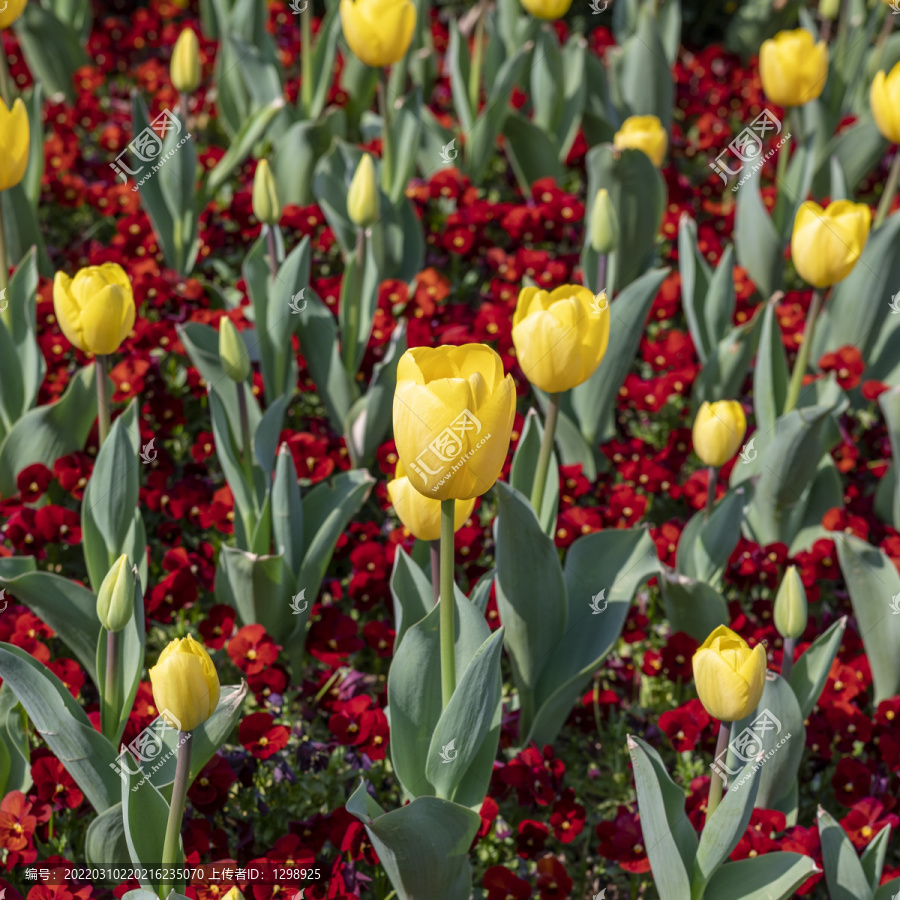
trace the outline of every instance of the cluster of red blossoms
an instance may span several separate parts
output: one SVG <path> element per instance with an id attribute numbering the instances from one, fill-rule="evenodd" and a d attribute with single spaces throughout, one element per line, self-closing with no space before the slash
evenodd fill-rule
<path id="1" fill-rule="evenodd" d="M 92 63 L 77 72 L 75 102 L 51 101 L 47 106 L 43 197 L 71 232 L 57 260 L 61 269 L 116 261 L 129 272 L 140 314 L 112 372 L 116 405 L 139 397 L 142 439 L 155 438 L 158 452 L 139 495 L 154 547 L 146 603 L 148 631 L 191 618 L 208 648 L 247 679 L 255 704 L 237 730 L 238 749 L 217 754 L 201 771 L 189 793 L 191 814 L 183 835 L 187 862 L 265 860 L 304 867 L 326 859 L 327 879 L 306 891 L 310 899 L 363 897 L 378 859 L 363 826 L 338 803 L 306 820 L 294 821 L 268 846 L 259 845 L 251 821 L 234 813 L 246 800 L 265 813 L 255 780 L 264 762 L 287 784 L 320 776 L 337 750 L 351 775 L 383 765 L 389 740 L 384 677 L 394 644 L 389 577 L 398 545 L 410 549 L 413 539 L 391 513 L 385 486 L 398 460 L 391 440 L 378 449 L 380 520 L 354 522 L 341 539 L 313 613 L 306 645 L 310 661 L 300 683 L 293 685 L 280 648 L 259 624 L 239 628 L 232 607 L 212 602 L 216 547 L 233 532 L 234 500 L 215 463 L 214 435 L 200 427 L 205 388 L 175 329 L 185 322 L 215 323 L 226 314 L 244 328 L 242 309 L 218 310 L 201 280 L 168 271 L 137 193 L 113 180 L 107 164 L 131 139 L 129 91 L 137 87 L 158 111 L 178 103 L 168 75 L 168 55 L 190 14 L 165 0 L 135 11 L 109 9 L 98 16 L 87 47 Z M 523 395 L 529 388 L 517 365 L 511 337 L 512 313 L 524 277 L 547 289 L 575 280 L 585 224 L 583 197 L 543 178 L 526 197 L 504 184 L 496 198 L 451 168 L 414 182 L 408 192 L 426 228 L 429 262 L 412 284 L 384 281 L 362 370 L 367 379 L 401 318 L 407 319 L 409 346 L 485 342 L 495 347 Z M 587 532 L 639 525 L 653 507 L 666 512 L 650 529 L 661 561 L 673 564 L 682 528 L 706 497 L 706 470 L 690 471 L 685 402 L 701 366 L 681 311 L 678 271 L 666 277 L 654 302 L 637 364 L 619 394 L 618 436 L 601 448 L 612 465 L 592 481 L 576 466 L 562 466 L 556 542 L 562 549 Z M 602 862 L 610 878 L 648 873 L 649 865 L 635 803 L 608 801 L 601 815 L 590 784 L 605 774 L 599 765 L 532 746 L 496 766 L 475 844 L 490 843 L 494 860 L 481 874 L 488 900 L 571 898 L 578 861 L 588 852 Z M 848 810 L 840 822 L 859 850 L 885 825 L 900 825 L 900 697 L 869 707 L 871 677 L 858 634 L 849 626 L 821 699 L 806 721 L 807 765 L 803 775 Z M 571 715 L 560 744 L 606 741 L 615 721 L 676 753 L 714 750 L 716 724 L 686 691 L 696 642 L 686 635 L 662 633 L 643 599 L 625 621 L 625 652 L 613 654 Z M 667 178 L 669 200 L 660 235 L 667 260 L 677 263 L 677 224 L 685 212 L 697 220 L 700 251 L 715 265 L 732 233 L 734 213 L 712 174 L 705 184 L 682 173 L 725 142 L 731 117 L 747 120 L 762 111 L 763 95 L 755 71 L 716 46 L 697 53 L 683 51 L 675 67 L 677 106 Z M 80 571 L 80 504 L 97 451 L 96 431 L 82 451 L 20 472 L 16 495 L 0 499 L 1 555 L 31 555 L 52 571 Z M 778 584 L 787 565 L 797 565 L 814 612 L 799 652 L 815 638 L 819 599 L 829 596 L 833 618 L 850 612 L 831 540 L 791 557 L 783 545 L 759 546 L 742 538 L 724 573 L 727 587 L 749 599 L 731 604 L 732 627 L 779 664 L 782 643 L 760 594 Z M 5 872 L 31 864 L 83 810 L 84 797 L 59 761 L 46 749 L 33 749 L 28 760 L 32 787 L 7 794 L 0 803 L 0 851 Z M 865 426 L 847 416 L 833 457 L 844 484 L 844 505 L 825 514 L 824 527 L 865 537 L 900 565 L 900 536 L 874 516 L 871 482 L 884 476 L 892 451 L 880 417 Z M 0 619 L 0 636 L 50 667 L 99 728 L 98 698 L 82 694 L 87 678 L 77 662 L 60 654 L 53 631 L 15 601 Z M 254 162 L 244 165 L 230 206 L 208 208 L 200 219 L 200 259 L 238 259 L 260 232 L 250 201 Z M 323 419 L 307 416 L 282 432 L 301 479 L 314 485 L 350 465 L 345 446 Z M 335 238 L 316 204 L 285 209 L 281 225 L 291 242 L 309 236 L 316 261 L 312 288 L 337 313 L 340 283 Z M 37 302 L 38 338 L 48 367 L 38 402 L 58 398 L 86 357 L 68 343 L 55 321 L 49 280 L 42 279 Z M 757 809 L 732 859 L 789 849 L 822 860 L 817 827 L 788 826 L 782 813 Z M 455 539 L 461 583 L 472 585 L 486 570 L 493 534 L 479 516 L 480 503 Z M 885 385 L 868 379 L 859 352 L 847 346 L 820 359 L 819 368 L 873 403 Z M 287 71 L 298 72 L 299 33 L 285 4 L 272 3 L 269 24 Z M 787 292 L 777 311 L 788 351 L 797 350 L 810 291 Z M 141 683 L 123 740 L 126 744 L 157 716 L 149 683 Z M 636 702 L 642 679 L 661 692 L 674 690 L 677 705 L 650 720 Z M 27 900 L 88 900 L 101 894 L 88 884 L 31 888 Z M 736 325 L 752 317 L 754 287 L 743 270 L 735 268 Z M 13 32 L 1 32 L 13 79 L 21 90 L 32 83 Z M 689 780 L 687 812 L 696 828 L 703 822 L 708 776 Z M 626 753 L 617 757 L 610 736 L 603 766 L 620 766 L 620 801 L 631 795 Z M 477 272 L 482 289 L 468 297 L 455 291 L 451 271 Z M 440 80 L 430 105 L 441 121 L 452 112 L 447 78 Z M 670 430 L 656 443 L 634 433 L 652 417 L 668 418 Z M 86 212 L 111 228 L 103 244 L 74 225 Z M 242 885 L 254 900 L 282 897 L 290 885 Z M 602 26 L 589 35 L 590 49 L 602 57 L 614 41 Z M 580 134 L 567 160 L 571 170 L 582 171 L 587 144 Z M 225 885 L 190 885 L 195 900 L 221 898 Z M 438 52 L 447 48 L 447 26 L 435 17 L 431 28 Z M 220 160 L 223 149 L 200 145 L 198 158 L 206 168 Z M 201 36 L 201 55 L 210 73 L 218 45 Z M 315 391 L 298 347 L 299 390 Z M 197 111 L 215 115 L 214 101 L 200 88 Z M 287 694 L 300 703 L 301 719 L 286 717 Z M 499 625 L 494 597 L 486 609 L 492 628 Z M 512 743 L 512 718 L 504 722 L 503 747 Z M 335 80 L 329 102 L 347 102 Z M 814 875 L 797 893 L 809 893 L 822 875 Z M 516 416 L 513 449 L 524 426 Z M 299 75 L 285 86 L 296 97 Z M 175 381 L 173 359 L 187 378 Z"/>

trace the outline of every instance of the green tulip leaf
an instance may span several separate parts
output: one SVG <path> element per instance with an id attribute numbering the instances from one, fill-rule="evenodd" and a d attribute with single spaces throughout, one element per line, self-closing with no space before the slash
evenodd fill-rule
<path id="1" fill-rule="evenodd" d="M 892 829 L 889 823 L 881 828 L 865 849 L 860 859 L 863 871 L 873 892 L 877 890 L 881 879 Z"/>
<path id="2" fill-rule="evenodd" d="M 726 601 L 719 591 L 705 582 L 681 574 L 663 565 L 660 584 L 666 616 L 673 630 L 684 632 L 702 643 L 716 627 L 731 623 Z"/>
<path id="3" fill-rule="evenodd" d="M 856 851 L 843 828 L 829 813 L 820 806 L 818 810 L 817 818 L 821 842 L 825 876 L 828 887 L 830 900 L 871 900 L 873 893 Z"/>
<path id="4" fill-rule="evenodd" d="M 763 295 L 768 297 L 781 288 L 783 277 L 783 254 L 784 244 L 762 200 L 759 183 L 759 172 L 748 178 L 736 193 L 737 197 L 734 230 L 735 246 L 737 261 L 748 273 Z"/>
<path id="5" fill-rule="evenodd" d="M 708 518 L 703 510 L 697 512 L 689 521 L 683 530 L 678 543 L 676 568 L 679 573 L 693 579 L 705 582 L 716 590 L 721 588 L 722 577 L 729 559 L 740 539 L 743 510 L 746 500 L 743 487 L 731 491 L 716 505 Z"/>
<path id="6" fill-rule="evenodd" d="M 6 752 L 4 787 L 3 792 L 4 796 L 11 791 L 18 790 L 24 793 L 29 791 L 33 783 L 31 775 L 31 748 L 27 725 L 27 715 L 10 687 L 5 684 L 0 688 L 0 741 Z"/>
<path id="7" fill-rule="evenodd" d="M 797 698 L 803 718 L 808 717 L 817 703 L 839 649 L 846 628 L 847 620 L 846 616 L 835 622 L 809 646 L 803 654 L 797 659 L 791 672 L 790 684 Z"/>
<path id="8" fill-rule="evenodd" d="M 896 476 L 897 471 L 900 471 L 900 388 L 894 387 L 878 395 L 878 403 L 883 413 L 889 437 L 893 462 L 893 471 L 891 505 L 890 504 L 891 515 L 889 521 L 895 528 L 900 527 L 900 480 Z"/>
<path id="9" fill-rule="evenodd" d="M 289 571 L 295 574 L 299 574 L 303 557 L 303 510 L 301 493 L 292 455 L 287 445 L 283 443 L 278 451 L 271 497 L 272 536 L 276 553 L 282 556 Z"/>
<path id="10" fill-rule="evenodd" d="M 789 852 L 772 852 L 764 855 L 728 863 L 717 870 L 708 883 L 704 896 L 712 900 L 723 898 L 730 900 L 781 900 L 793 895 L 793 891 L 818 870 L 813 859 L 805 855 Z"/>
<path id="11" fill-rule="evenodd" d="M 394 620 L 396 632 L 394 646 L 395 654 L 406 631 L 413 625 L 419 622 L 430 612 L 434 605 L 432 584 L 421 569 L 410 557 L 401 546 L 397 548 L 390 583 L 390 587 L 393 600 Z"/>
<path id="12" fill-rule="evenodd" d="M 536 411 L 532 408 L 526 413 L 525 424 L 514 454 L 509 480 L 509 485 L 525 496 L 531 497 L 543 435 L 543 426 Z M 559 479 L 558 466 L 555 451 L 551 453 L 539 518 L 544 532 L 552 539 L 556 529 L 559 493 Z"/>
<path id="13" fill-rule="evenodd" d="M 123 819 L 121 803 L 116 803 L 95 818 L 88 827 L 85 837 L 84 851 L 87 864 L 93 866 L 108 864 L 111 860 L 120 861 L 130 857 L 125 834 L 125 824 Z M 152 900 L 159 900 L 153 893 Z"/>

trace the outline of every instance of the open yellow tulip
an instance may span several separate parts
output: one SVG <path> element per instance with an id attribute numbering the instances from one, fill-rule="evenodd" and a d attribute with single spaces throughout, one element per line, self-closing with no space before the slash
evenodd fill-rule
<path id="1" fill-rule="evenodd" d="M 527 11 L 537 18 L 545 20 L 552 20 L 559 19 L 567 13 L 573 0 L 521 0 L 522 4 Z"/>
<path id="2" fill-rule="evenodd" d="M 812 34 L 803 28 L 790 31 L 780 31 L 774 38 L 764 41 L 760 48 L 759 59 L 760 76 L 765 94 L 770 101 L 783 107 L 800 106 L 820 96 L 825 85 L 828 71 L 828 55 L 827 46 L 823 41 L 815 42 Z"/>
<path id="3" fill-rule="evenodd" d="M 623 149 L 632 148 L 641 150 L 650 158 L 656 168 L 661 166 L 665 157 L 668 144 L 668 135 L 659 118 L 653 115 L 642 115 L 628 117 L 614 136 L 613 143 L 616 148 Z"/>
<path id="4" fill-rule="evenodd" d="M 747 428 L 746 417 L 739 402 L 731 400 L 702 404 L 695 418 L 692 434 L 694 450 L 706 466 L 720 467 L 730 460 L 741 446 Z"/>
<path id="5" fill-rule="evenodd" d="M 871 212 L 867 205 L 844 200 L 831 202 L 825 210 L 813 201 L 806 201 L 799 208 L 795 217 L 791 241 L 791 254 L 797 272 L 807 282 L 817 288 L 828 287 L 845 278 L 855 266 L 866 244 L 871 224 Z"/>
<path id="6" fill-rule="evenodd" d="M 411 41 L 416 21 L 416 5 L 410 0 L 340 0 L 340 15 L 344 36 L 353 53 L 368 66 L 375 67 L 385 67 L 398 62 L 406 53 Z"/>
<path id="7" fill-rule="evenodd" d="M 18 184 L 24 176 L 27 166 L 30 141 L 29 123 L 26 108 L 22 100 L 17 98 L 13 103 L 10 110 L 0 98 L 0 190 L 11 188 Z"/>
<path id="8" fill-rule="evenodd" d="M 395 478 L 387 484 L 388 495 L 395 511 L 403 524 L 414 537 L 423 541 L 438 541 L 441 534 L 441 501 L 425 496 L 413 486 L 403 469 L 402 464 L 398 462 L 395 471 Z M 454 532 L 459 530 L 472 513 L 475 502 L 474 498 L 456 504 L 454 510 Z"/>
<path id="9" fill-rule="evenodd" d="M 515 411 L 516 393 L 512 377 L 504 374 L 502 360 L 488 345 L 472 343 L 456 347 L 418 347 L 406 351 L 399 361 L 393 408 L 394 437 L 399 458 L 414 487 L 425 496 L 441 500 L 469 500 L 487 492 L 497 479 L 507 455 Z"/>
<path id="10" fill-rule="evenodd" d="M 182 732 L 192 731 L 206 721 L 216 709 L 220 693 L 220 682 L 214 665 L 205 647 L 189 635 L 185 638 L 172 640 L 161 653 L 156 666 L 150 668 L 149 673 L 155 705 L 161 714 L 167 711 L 178 720 L 172 724 L 178 726 Z"/>
<path id="11" fill-rule="evenodd" d="M 766 672 L 766 652 L 761 643 L 751 650 L 748 644 L 737 634 L 725 626 L 718 626 L 694 654 L 692 662 L 695 684 L 700 701 L 709 715 L 721 721 L 730 723 L 741 719 L 750 714 L 757 706 L 762 695 Z"/>
<path id="12" fill-rule="evenodd" d="M 24 10 L 26 5 L 27 0 L 7 0 L 0 12 L 0 30 L 8 28 L 17 20 Z M 0 134 L 2 134 L 2 129 L 0 129 Z"/>
<path id="13" fill-rule="evenodd" d="M 881 134 L 889 141 L 895 144 L 900 143 L 900 61 L 891 70 L 888 75 L 883 71 L 877 72 L 870 88 L 870 105 L 876 125 Z"/>

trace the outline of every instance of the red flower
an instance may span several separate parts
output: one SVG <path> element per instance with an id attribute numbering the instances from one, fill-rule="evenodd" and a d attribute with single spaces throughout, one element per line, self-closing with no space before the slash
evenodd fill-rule
<path id="1" fill-rule="evenodd" d="M 537 884 L 542 900 L 564 900 L 568 897 L 574 883 L 568 874 L 564 865 L 561 861 L 552 856 L 540 859 L 537 863 Z"/>
<path id="2" fill-rule="evenodd" d="M 848 814 L 840 822 L 855 847 L 859 850 L 864 849 L 879 832 L 886 826 L 890 826 L 893 834 L 900 823 L 900 817 L 892 813 L 884 816 L 884 806 L 872 797 L 868 797 L 856 803 Z"/>
<path id="3" fill-rule="evenodd" d="M 483 877 L 482 885 L 487 891 L 487 900 L 528 900 L 532 895 L 532 890 L 530 884 L 517 876 L 509 869 L 501 865 L 494 865 L 487 869 Z"/>
<path id="4" fill-rule="evenodd" d="M 662 658 L 662 667 L 665 674 L 673 681 L 680 679 L 685 682 L 692 678 L 692 657 L 700 645 L 696 640 L 683 632 L 675 632 L 669 638 L 661 652 Z"/>
<path id="5" fill-rule="evenodd" d="M 199 631 L 208 650 L 218 650 L 223 648 L 233 634 L 236 612 L 231 606 L 224 604 L 217 604 L 211 607 L 207 616 L 199 625 Z"/>
<path id="6" fill-rule="evenodd" d="M 824 372 L 836 371 L 837 381 L 841 388 L 848 391 L 853 389 L 859 384 L 865 367 L 860 350 L 854 346 L 845 345 L 830 353 L 825 354 L 819 361 L 819 368 Z"/>
<path id="7" fill-rule="evenodd" d="M 41 497 L 53 479 L 51 471 L 44 465 L 40 463 L 35 463 L 21 470 L 17 477 L 17 487 L 24 503 L 33 503 Z"/>
<path id="8" fill-rule="evenodd" d="M 251 624 L 241 628 L 233 638 L 228 642 L 227 651 L 230 658 L 239 669 L 247 675 L 256 674 L 276 662 L 278 653 L 281 648 L 267 635 L 263 626 L 258 624 Z"/>
<path id="9" fill-rule="evenodd" d="M 29 864 L 37 858 L 37 850 L 31 845 L 38 818 L 32 811 L 33 805 L 21 791 L 12 791 L 4 797 L 0 805 L 0 846 L 8 851 L 6 863 L 8 869 L 20 864 Z"/>
<path id="10" fill-rule="evenodd" d="M 283 725 L 275 725 L 273 716 L 264 712 L 258 712 L 249 715 L 242 720 L 239 729 L 239 739 L 243 746 L 259 759 L 267 759 L 284 748 L 287 744 L 290 733 L 289 729 Z"/>
<path id="11" fill-rule="evenodd" d="M 860 800 L 869 795 L 872 775 L 869 769 L 856 759 L 845 757 L 839 760 L 832 782 L 835 792 L 836 800 L 845 806 L 851 807 Z"/>
<path id="12" fill-rule="evenodd" d="M 35 760 L 31 767 L 31 773 L 34 784 L 34 791 L 40 800 L 53 804 L 54 809 L 59 810 L 64 808 L 75 809 L 82 804 L 84 797 L 72 777 L 58 759 L 48 750 L 39 750 L 34 753 Z"/>
<path id="13" fill-rule="evenodd" d="M 339 743 L 345 745 L 355 746 L 369 755 L 371 759 L 384 759 L 388 732 L 387 720 L 381 708 L 372 708 L 374 704 L 372 698 L 366 695 L 357 695 L 343 704 L 340 710 L 332 715 L 329 720 L 329 728 Z"/>
<path id="14" fill-rule="evenodd" d="M 699 700 L 694 698 L 677 709 L 664 712 L 659 718 L 659 727 L 668 736 L 673 748 L 678 752 L 690 751 L 694 749 L 702 732 L 709 724 L 711 720 Z"/>
<path id="15" fill-rule="evenodd" d="M 349 616 L 342 614 L 338 608 L 331 606 L 322 609 L 319 618 L 311 624 L 307 641 L 307 646 L 311 655 L 330 666 L 336 666 L 351 653 L 363 648 L 364 642 L 358 636 L 358 624 Z"/>
<path id="16" fill-rule="evenodd" d="M 77 452 L 60 458 L 54 463 L 53 473 L 60 485 L 76 499 L 81 500 L 86 486 L 92 473 L 93 465 L 93 460 L 87 453 Z"/>
<path id="17" fill-rule="evenodd" d="M 596 827 L 595 832 L 600 839 L 599 854 L 610 860 L 619 864 L 625 871 L 637 874 L 649 872 L 650 864 L 646 854 L 638 814 L 630 811 L 624 806 L 619 806 L 616 818 L 612 821 L 602 822 Z"/>
<path id="18" fill-rule="evenodd" d="M 583 830 L 586 815 L 584 807 L 574 801 L 575 793 L 573 789 L 566 789 L 558 801 L 554 805 L 550 820 L 556 838 L 563 843 L 571 843 Z"/>
<path id="19" fill-rule="evenodd" d="M 230 789 L 237 779 L 232 767 L 221 755 L 215 754 L 199 773 L 188 792 L 191 802 L 198 812 L 208 815 L 217 811 L 225 804 Z"/>
<path id="20" fill-rule="evenodd" d="M 517 852 L 520 857 L 527 859 L 533 859 L 543 851 L 546 840 L 549 835 L 549 828 L 541 822 L 526 819 L 519 823 L 516 841 L 517 845 Z"/>
<path id="21" fill-rule="evenodd" d="M 77 699 L 81 689 L 85 682 L 85 676 L 79 664 L 74 660 L 62 657 L 52 661 L 48 664 L 48 668 L 58 677 L 65 687 L 69 690 L 73 697 Z"/>

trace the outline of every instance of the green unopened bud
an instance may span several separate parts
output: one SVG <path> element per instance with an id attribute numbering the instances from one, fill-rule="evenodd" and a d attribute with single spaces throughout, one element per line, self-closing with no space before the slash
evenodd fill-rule
<path id="1" fill-rule="evenodd" d="M 380 204 L 378 190 L 376 182 L 374 163 L 370 155 L 365 154 L 361 157 L 357 170 L 352 179 L 347 196 L 347 207 L 350 220 L 356 225 L 361 228 L 369 227 L 378 220 Z"/>
<path id="2" fill-rule="evenodd" d="M 190 94 L 194 92 L 199 85 L 201 77 L 201 70 L 199 58 L 199 44 L 196 32 L 186 27 L 180 34 L 177 40 L 173 51 L 170 68 L 170 76 L 173 84 L 179 92 Z"/>
<path id="3" fill-rule="evenodd" d="M 818 7 L 818 12 L 821 18 L 833 21 L 838 18 L 841 4 L 841 0 L 820 0 Z"/>
<path id="4" fill-rule="evenodd" d="M 280 221 L 282 209 L 277 192 L 276 184 L 267 160 L 259 160 L 255 174 L 252 192 L 252 207 L 254 214 L 259 221 L 267 225 L 275 225 Z"/>
<path id="5" fill-rule="evenodd" d="M 774 605 L 774 622 L 777 630 L 784 638 L 797 639 L 804 633 L 807 623 L 807 597 L 802 581 L 795 567 L 791 565 L 786 571 L 782 582 L 777 593 Z"/>
<path id="6" fill-rule="evenodd" d="M 111 632 L 121 631 L 131 620 L 133 613 L 135 577 L 124 553 L 113 565 L 105 577 L 100 587 L 97 598 L 97 615 L 104 628 Z"/>
<path id="7" fill-rule="evenodd" d="M 226 375 L 236 382 L 244 382 L 250 373 L 250 364 L 247 349 L 243 338 L 231 320 L 227 317 L 223 317 L 220 322 L 219 335 L 219 353 Z"/>
<path id="8" fill-rule="evenodd" d="M 600 189 L 595 198 L 591 214 L 590 225 L 590 238 L 592 247 L 596 253 L 607 254 L 616 249 L 619 233 L 617 216 L 612 202 L 606 189 Z"/>

